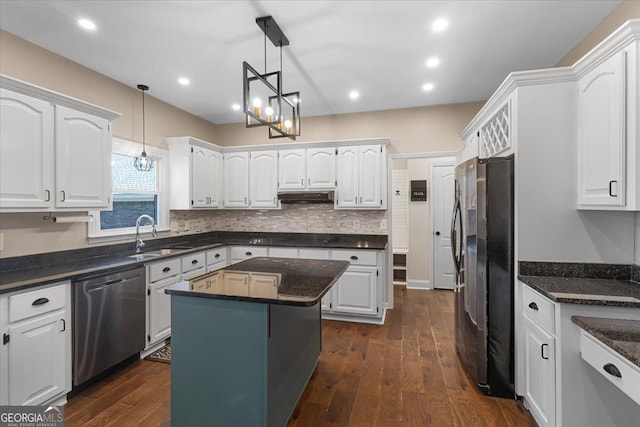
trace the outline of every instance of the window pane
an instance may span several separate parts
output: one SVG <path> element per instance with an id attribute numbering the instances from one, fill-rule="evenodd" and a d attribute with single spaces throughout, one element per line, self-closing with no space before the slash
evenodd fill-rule
<path id="1" fill-rule="evenodd" d="M 135 157 L 119 154 L 112 154 L 112 188 L 115 190 L 127 190 L 150 191 L 156 191 L 156 178 L 157 164 L 148 172 L 139 171 L 134 167 Z"/>
<path id="2" fill-rule="evenodd" d="M 150 215 L 158 225 L 158 195 L 122 194 L 113 194 L 113 211 L 100 211 L 101 227 L 102 230 L 128 227 L 135 227 L 136 221 L 139 216 L 143 214 Z M 141 224 L 148 225 L 148 219 Z"/>

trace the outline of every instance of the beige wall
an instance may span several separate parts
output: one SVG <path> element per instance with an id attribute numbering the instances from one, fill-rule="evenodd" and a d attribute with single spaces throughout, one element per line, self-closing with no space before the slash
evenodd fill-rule
<path id="1" fill-rule="evenodd" d="M 572 65 L 583 56 L 629 19 L 636 18 L 640 18 L 640 0 L 625 0 L 615 9 L 594 29 L 565 56 L 556 66 L 568 66 Z"/>
<path id="2" fill-rule="evenodd" d="M 371 112 L 311 117 L 302 117 L 301 136 L 297 140 L 302 142 L 383 137 L 389 137 L 391 141 L 388 154 L 445 151 L 456 151 L 462 148 L 459 136 L 464 128 L 482 107 L 484 102 L 468 103 Z M 226 146 L 267 144 L 288 142 L 288 139 L 268 139 L 268 130 L 264 128 L 245 128 L 244 124 L 228 124 L 217 126 L 218 144 Z"/>
<path id="3" fill-rule="evenodd" d="M 0 30 L 0 73 L 121 113 L 123 116 L 113 122 L 113 135 L 125 139 L 142 142 L 142 107 L 140 91 L 105 76 L 5 31 Z M 153 97 L 153 87 L 151 87 L 145 99 L 146 121 L 146 143 L 153 146 L 166 147 L 163 140 L 168 137 L 189 135 L 212 142 L 216 141 L 215 125 Z"/>
<path id="4" fill-rule="evenodd" d="M 409 201 L 409 245 L 407 257 L 407 285 L 411 287 L 427 287 L 426 282 L 430 279 L 431 237 L 429 207 L 429 201 Z M 429 159 L 410 159 L 407 163 L 409 182 L 413 180 L 427 180 L 429 184 L 429 167 L 430 163 Z"/>

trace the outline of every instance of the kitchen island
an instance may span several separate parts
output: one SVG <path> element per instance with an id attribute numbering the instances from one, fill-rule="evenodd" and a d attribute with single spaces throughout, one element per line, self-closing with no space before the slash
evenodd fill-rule
<path id="1" fill-rule="evenodd" d="M 172 425 L 259 426 L 282 426 L 286 424 L 317 364 L 321 349 L 321 324 L 320 301 L 349 266 L 349 262 L 341 261 L 256 257 L 175 285 L 165 291 L 171 295 L 172 330 L 171 415 Z"/>

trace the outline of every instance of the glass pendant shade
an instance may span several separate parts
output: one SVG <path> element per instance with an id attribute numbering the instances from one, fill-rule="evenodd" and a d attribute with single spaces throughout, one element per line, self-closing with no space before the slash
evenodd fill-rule
<path id="1" fill-rule="evenodd" d="M 143 149 L 141 155 L 135 158 L 134 166 L 138 171 L 142 172 L 146 172 L 150 171 L 153 167 L 154 162 L 153 159 L 147 156 L 145 144 L 145 133 L 146 128 L 145 123 L 145 108 L 144 95 L 145 91 L 149 90 L 149 87 L 145 85 L 140 84 L 136 87 L 142 92 L 143 122 Z"/>

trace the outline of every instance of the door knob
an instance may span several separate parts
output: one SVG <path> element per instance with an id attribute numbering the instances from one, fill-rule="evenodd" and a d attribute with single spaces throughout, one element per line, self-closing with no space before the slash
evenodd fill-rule
<path id="1" fill-rule="evenodd" d="M 435 235 L 438 236 L 440 236 L 440 232 L 438 231 L 436 231 Z"/>

